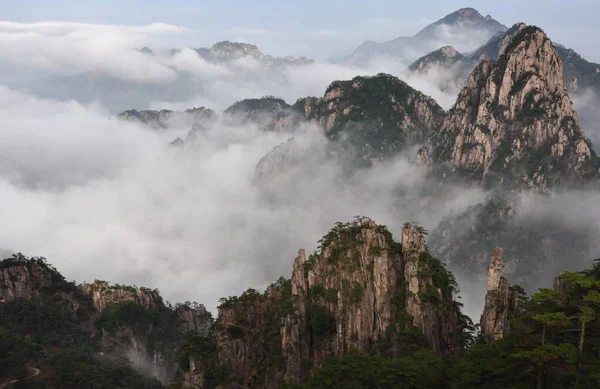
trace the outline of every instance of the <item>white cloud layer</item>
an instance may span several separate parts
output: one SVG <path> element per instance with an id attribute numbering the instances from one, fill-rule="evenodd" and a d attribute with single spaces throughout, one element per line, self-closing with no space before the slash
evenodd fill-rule
<path id="1" fill-rule="evenodd" d="M 59 74 L 72 74 L 78 72 L 96 72 L 122 80 L 130 80 L 140 82 L 169 82 L 175 79 L 176 73 L 173 69 L 155 61 L 150 57 L 136 50 L 146 45 L 156 44 L 159 35 L 189 31 L 183 27 L 160 23 L 143 26 L 124 26 L 58 22 L 24 23 L 0 22 L 0 45 L 3 49 L 0 53 L 0 61 Z"/>
<path id="2" fill-rule="evenodd" d="M 336 221 L 350 220 L 355 214 L 363 214 L 389 225 L 397 235 L 404 220 L 418 220 L 431 229 L 451 207 L 458 212 L 484 195 L 475 190 L 453 192 L 440 207 L 420 212 L 416 193 L 398 205 L 396 193 L 403 190 L 415 193 L 422 176 L 403 158 L 380 166 L 374 171 L 343 178 L 341 167 L 325 158 L 325 141 L 320 130 L 308 127 L 296 136 L 299 147 L 314 163 L 310 166 L 300 165 L 274 180 L 284 180 L 266 195 L 253 181 L 256 163 L 275 146 L 287 140 L 289 135 L 262 132 L 251 126 L 229 128 L 220 123 L 201 136 L 195 149 L 178 150 L 168 147 L 169 140 L 185 134 L 187 128 L 158 132 L 116 119 L 99 107 L 42 100 L 4 88 L 0 90 L 0 121 L 4 123 L 3 141 L 0 145 L 0 214 L 0 248 L 32 255 L 44 255 L 70 279 L 91 281 L 95 278 L 159 288 L 167 298 L 175 301 L 197 300 L 214 309 L 218 298 L 240 292 L 250 286 L 261 289 L 281 275 L 289 276 L 294 256 L 299 248 L 314 249 L 317 241 Z"/>

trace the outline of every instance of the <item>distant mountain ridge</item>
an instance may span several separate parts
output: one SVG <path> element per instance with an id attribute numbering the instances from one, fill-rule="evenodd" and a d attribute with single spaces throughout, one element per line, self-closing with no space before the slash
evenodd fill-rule
<path id="1" fill-rule="evenodd" d="M 496 60 L 506 47 L 518 33 L 528 26 L 524 23 L 515 23 L 510 29 L 497 33 L 486 43 L 470 53 L 458 53 L 455 48 L 443 47 L 435 50 L 418 59 L 410 65 L 409 69 L 421 73 L 439 70 L 446 70 L 450 67 L 457 71 L 455 84 L 463 84 L 469 74 L 483 58 Z M 600 64 L 587 61 L 578 53 L 554 41 L 554 46 L 563 63 L 563 68 L 566 85 L 570 92 L 578 92 L 587 88 L 600 92 Z"/>
<path id="2" fill-rule="evenodd" d="M 508 28 L 488 15 L 484 17 L 476 10 L 472 8 L 462 8 L 427 26 L 412 37 L 399 37 L 389 41 L 380 43 L 372 41 L 366 41 L 355 50 L 346 62 L 357 65 L 363 65 L 380 55 L 391 55 L 404 58 L 410 62 L 414 61 L 420 53 L 424 54 L 445 45 L 452 45 L 465 44 L 469 41 L 475 40 L 483 43 L 497 33 L 508 30 Z"/>
<path id="3" fill-rule="evenodd" d="M 214 44 L 209 48 L 204 47 L 198 48 L 192 48 L 199 56 L 208 61 L 213 62 L 224 62 L 244 58 L 250 58 L 270 66 L 303 65 L 311 64 L 315 61 L 304 56 L 300 57 L 291 56 L 279 57 L 263 54 L 257 45 L 242 42 L 230 41 L 221 41 Z M 146 54 L 151 55 L 155 54 L 155 50 L 151 49 L 147 47 L 143 47 L 140 51 Z M 180 52 L 180 49 L 171 49 L 166 52 L 170 55 L 174 55 Z"/>

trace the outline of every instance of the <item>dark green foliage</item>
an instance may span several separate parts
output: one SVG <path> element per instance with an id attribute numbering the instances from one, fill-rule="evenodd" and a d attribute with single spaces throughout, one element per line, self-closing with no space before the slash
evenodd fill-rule
<path id="1" fill-rule="evenodd" d="M 325 289 L 323 285 L 315 285 L 311 287 L 310 288 L 310 295 L 313 296 L 317 296 L 324 297 L 325 295 Z"/>
<path id="2" fill-rule="evenodd" d="M 358 303 L 361 301 L 364 294 L 364 289 L 362 284 L 356 282 L 350 291 L 349 298 L 351 303 Z"/>
<path id="3" fill-rule="evenodd" d="M 283 99 L 273 96 L 265 96 L 261 98 L 254 98 L 242 100 L 235 103 L 229 107 L 224 112 L 225 114 L 240 118 L 245 121 L 248 120 L 260 123 L 265 124 L 267 129 L 271 128 L 275 120 L 291 114 L 290 106 Z"/>
<path id="4" fill-rule="evenodd" d="M 338 299 L 338 290 L 334 288 L 328 288 L 325 294 L 325 300 L 328 302 L 333 303 L 337 303 Z"/>
<path id="5" fill-rule="evenodd" d="M 204 360 L 210 360 L 216 357 L 217 353 L 217 346 L 210 337 L 205 337 L 191 332 L 183 335 L 178 352 L 177 358 L 179 367 L 185 371 L 189 370 L 189 358 L 191 357 L 200 358 Z"/>
<path id="6" fill-rule="evenodd" d="M 299 388 L 316 389 L 348 388 L 353 389 L 440 389 L 447 388 L 445 363 L 431 351 L 421 351 L 413 354 L 404 356 L 398 359 L 387 359 L 378 355 L 352 352 L 342 357 L 327 357 L 324 366 L 310 379 L 307 384 L 299 386 Z"/>
<path id="7" fill-rule="evenodd" d="M 390 155 L 405 146 L 426 139 L 430 130 L 425 123 L 421 123 L 419 117 L 415 113 L 415 106 L 419 100 L 426 103 L 435 116 L 442 114 L 442 109 L 436 103 L 412 88 L 404 82 L 390 75 L 382 73 L 372 77 L 356 77 L 349 81 L 334 81 L 327 90 L 326 94 L 335 89 L 340 89 L 343 98 L 337 98 L 336 102 L 343 105 L 334 109 L 338 110 L 350 107 L 349 112 L 338 116 L 328 134 L 333 140 L 340 140 L 347 139 L 348 145 L 359 154 L 367 143 L 372 147 L 374 155 Z M 410 116 L 417 128 L 405 128 L 405 116 Z M 328 107 L 316 107 L 325 113 L 329 113 Z"/>
<path id="8" fill-rule="evenodd" d="M 88 337 L 80 331 L 79 324 L 71 318 L 69 314 L 63 310 L 61 306 L 54 304 L 39 304 L 27 299 L 19 298 L 8 303 L 0 304 L 0 328 L 4 328 L 8 330 L 15 331 L 19 334 L 24 335 L 29 334 L 33 342 L 56 347 L 85 343 Z"/>
<path id="9" fill-rule="evenodd" d="M 437 304 L 441 302 L 440 297 L 437 291 L 429 284 L 426 291 L 422 293 L 420 293 L 420 296 L 423 301 L 428 302 L 432 304 Z"/>
<path id="10" fill-rule="evenodd" d="M 554 45 L 563 62 L 565 78 L 567 82 L 577 77 L 579 88 L 584 89 L 590 87 L 597 90 L 600 86 L 600 74 L 597 70 L 600 66 L 600 64 L 587 61 L 573 50 L 559 45 Z"/>
<path id="11" fill-rule="evenodd" d="M 244 331 L 241 327 L 234 325 L 229 325 L 227 328 L 227 332 L 232 338 L 237 339 L 242 339 L 244 336 Z"/>
<path id="12" fill-rule="evenodd" d="M 568 282 L 567 291 L 562 293 L 549 289 L 542 289 L 521 303 L 522 310 L 519 315 L 510 320 L 511 330 L 505 338 L 487 345 L 480 344 L 472 347 L 462 359 L 456 362 L 453 369 L 455 374 L 453 388 L 531 388 L 536 386 L 540 380 L 543 388 L 591 388 L 600 386 L 600 377 L 597 373 L 600 360 L 597 350 L 600 345 L 600 327 L 596 324 L 600 317 L 597 303 L 586 301 L 586 297 L 600 290 L 600 277 L 593 270 L 579 273 L 568 272 L 559 277 Z M 520 294 L 524 294 L 520 287 L 516 286 L 512 289 Z M 585 325 L 585 332 L 581 331 Z"/>
<path id="13" fill-rule="evenodd" d="M 239 304 L 250 303 L 257 300 L 261 298 L 261 294 L 253 288 L 250 288 L 245 291 L 239 296 L 232 296 L 225 298 L 219 298 L 219 304 L 218 308 L 229 308 L 234 307 Z"/>
<path id="14" fill-rule="evenodd" d="M 437 258 L 433 257 L 427 252 L 422 252 L 419 257 L 419 276 L 424 277 L 431 278 L 434 288 L 440 288 L 442 292 L 442 296 L 440 297 L 436 291 L 433 297 L 433 292 L 427 291 L 431 297 L 437 300 L 441 297 L 445 299 L 450 300 L 459 293 L 458 285 L 453 274 L 447 270 L 445 265 Z"/>
<path id="15" fill-rule="evenodd" d="M 343 247 L 335 247 L 331 250 L 331 254 L 327 257 L 327 261 L 329 265 L 335 266 L 345 250 L 344 249 Z"/>
<path id="16" fill-rule="evenodd" d="M 229 380 L 230 376 L 230 370 L 229 366 L 225 365 L 219 365 L 215 367 L 208 369 L 204 374 L 204 389 L 213 389 L 225 383 Z"/>
<path id="17" fill-rule="evenodd" d="M 326 336 L 335 333 L 335 322 L 333 318 L 330 314 L 326 306 L 318 305 L 314 305 L 314 304 L 309 307 L 308 313 L 309 319 L 309 327 L 313 335 L 318 338 L 319 337 Z"/>
<path id="18" fill-rule="evenodd" d="M 23 299 L 17 299 L 8 303 L 0 303 L 0 377 L 23 378 L 32 374 L 32 367 L 39 368 L 44 374 L 26 381 L 19 387 L 35 389 L 40 388 L 133 388 L 163 388 L 159 382 L 145 378 L 135 372 L 128 361 L 109 359 L 100 355 L 98 346 L 88 334 L 82 332 L 78 322 L 65 312 L 62 305 L 50 302 L 42 304 Z"/>
<path id="19" fill-rule="evenodd" d="M 281 368 L 284 364 L 283 351 L 281 347 L 281 334 L 280 330 L 282 321 L 285 317 L 295 314 L 292 297 L 292 293 L 291 280 L 280 276 L 277 282 L 271 285 L 272 288 L 275 288 L 280 292 L 278 304 L 274 303 L 268 311 L 267 318 L 267 332 L 266 337 L 267 341 L 265 345 L 265 360 L 262 362 L 260 371 L 262 376 L 266 375 L 270 369 Z"/>
<path id="20" fill-rule="evenodd" d="M 32 343 L 13 333 L 7 331 L 0 327 L 0 377 L 13 377 L 16 379 L 27 377 L 29 375 L 26 366 L 29 361 L 34 359 L 40 357 L 40 349 Z"/>
<path id="21" fill-rule="evenodd" d="M 165 345 L 176 345 L 180 335 L 177 329 L 176 319 L 172 311 L 166 308 L 147 309 L 133 302 L 123 302 L 115 304 L 110 304 L 105 308 L 100 317 L 96 322 L 97 329 L 103 329 L 114 335 L 120 327 L 127 327 L 132 329 L 133 333 L 139 336 L 146 337 L 149 355 L 155 350 L 165 351 Z"/>

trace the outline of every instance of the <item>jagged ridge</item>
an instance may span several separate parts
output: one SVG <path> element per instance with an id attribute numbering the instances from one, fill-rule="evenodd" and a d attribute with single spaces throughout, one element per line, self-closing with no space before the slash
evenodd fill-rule
<path id="1" fill-rule="evenodd" d="M 395 242 L 387 229 L 366 218 L 359 218 L 351 223 L 339 223 L 321 240 L 319 249 L 307 257 L 304 250 L 300 251 L 294 262 L 291 280 L 280 279 L 263 294 L 251 289 L 240 296 L 222 299 L 212 341 L 219 346 L 209 360 L 192 356 L 188 365 L 196 368 L 183 374 L 187 385 L 202 385 L 207 373 L 211 376 L 219 366 L 227 367 L 227 373 L 219 383 L 225 388 L 253 386 L 268 388 L 280 388 L 283 382 L 302 382 L 330 355 L 341 356 L 353 349 L 365 352 L 372 351 L 395 358 L 416 344 L 426 345 L 444 356 L 456 355 L 463 347 L 465 318 L 460 312 L 460 305 L 453 300 L 457 291 L 454 279 L 441 263 L 429 255 L 424 244 L 423 229 L 408 222 L 403 229 L 402 243 Z"/>

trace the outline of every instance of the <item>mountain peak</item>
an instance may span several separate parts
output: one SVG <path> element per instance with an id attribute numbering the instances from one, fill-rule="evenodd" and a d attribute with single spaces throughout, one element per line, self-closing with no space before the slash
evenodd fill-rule
<path id="1" fill-rule="evenodd" d="M 492 35 L 500 31 L 504 31 L 508 28 L 495 20 L 489 15 L 483 17 L 478 11 L 473 8 L 462 8 L 429 25 L 415 35 L 418 37 L 424 39 L 431 39 L 435 37 L 439 34 L 438 27 L 443 26 L 481 29 L 491 34 Z"/>
<path id="2" fill-rule="evenodd" d="M 444 66 L 451 66 L 463 59 L 463 55 L 458 52 L 453 46 L 444 46 L 418 59 L 412 64 L 409 67 L 410 70 L 422 73 L 426 73 L 435 67 Z"/>
<path id="3" fill-rule="evenodd" d="M 434 159 L 450 168 L 487 185 L 521 185 L 543 191 L 559 182 L 577 183 L 582 176 L 589 173 L 595 156 L 588 140 L 579 127 L 579 121 L 565 88 L 562 62 L 552 42 L 540 28 L 533 26 L 519 26 L 518 30 L 502 49 L 497 61 L 486 59 L 480 62 L 470 75 L 454 106 L 445 119 L 440 131 L 432 137 Z"/>
<path id="4" fill-rule="evenodd" d="M 462 8 L 456 11 L 455 13 L 465 18 L 475 18 L 479 19 L 483 17 L 482 16 L 476 9 L 469 7 L 465 7 L 467 8 Z"/>

